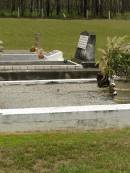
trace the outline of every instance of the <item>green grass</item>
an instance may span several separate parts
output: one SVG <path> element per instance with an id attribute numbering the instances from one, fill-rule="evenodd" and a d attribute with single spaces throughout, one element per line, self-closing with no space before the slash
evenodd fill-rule
<path id="1" fill-rule="evenodd" d="M 52 20 L 44 19 L 46 20 L 38 19 L 0 19 L 0 40 L 4 40 L 6 49 L 28 49 L 34 45 L 34 35 L 36 32 L 40 32 L 42 36 L 41 40 L 44 50 L 49 51 L 54 49 L 58 49 L 63 51 L 65 55 L 65 57 L 70 58 L 74 56 L 75 51 L 79 37 L 80 32 L 87 30 L 87 31 L 96 33 L 97 37 L 97 48 L 104 47 L 105 45 L 106 37 L 109 36 L 115 36 L 115 35 L 119 36 L 126 35 L 130 36 L 130 21 L 120 20 L 110 20 L 112 21 L 106 20 Z M 99 56 L 99 53 L 97 52 L 96 56 Z"/>
<path id="2" fill-rule="evenodd" d="M 123 130 L 110 130 L 94 132 L 65 132 L 43 133 L 11 135 L 0 135 L 0 172 L 9 173 L 34 173 L 71 173 L 130 173 L 130 129 L 125 129 Z"/>

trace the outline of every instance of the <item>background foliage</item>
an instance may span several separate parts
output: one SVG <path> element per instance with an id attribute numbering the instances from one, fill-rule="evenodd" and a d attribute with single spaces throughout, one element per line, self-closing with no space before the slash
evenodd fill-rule
<path id="1" fill-rule="evenodd" d="M 125 15 L 127 18 L 127 13 L 129 17 L 130 7 L 130 0 L 5 0 L 1 0 L 0 3 L 0 16 L 3 17 L 43 17 L 57 18 L 66 17 L 73 17 L 79 18 L 77 17 L 94 18 L 108 18 L 122 15 L 123 16 Z"/>

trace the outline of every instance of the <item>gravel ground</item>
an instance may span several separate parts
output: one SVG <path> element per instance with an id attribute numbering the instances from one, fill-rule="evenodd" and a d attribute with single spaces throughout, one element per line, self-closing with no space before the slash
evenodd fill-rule
<path id="1" fill-rule="evenodd" d="M 92 105 L 99 104 L 114 104 L 111 97 L 109 95 L 108 90 L 107 88 L 103 89 L 97 87 L 96 83 L 87 84 L 83 83 L 85 84 L 56 84 L 36 85 L 20 85 L 4 86 L 0 86 L 0 108 L 4 109 L 7 108 L 20 108 L 41 107 L 62 106 L 72 106 L 87 105 L 94 104 Z"/>

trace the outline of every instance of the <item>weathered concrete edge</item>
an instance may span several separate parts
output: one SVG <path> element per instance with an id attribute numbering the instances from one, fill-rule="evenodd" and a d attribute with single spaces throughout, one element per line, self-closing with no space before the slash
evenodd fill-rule
<path id="1" fill-rule="evenodd" d="M 0 132 L 15 132 L 20 131 L 18 132 L 33 131 L 45 131 L 49 130 L 78 129 L 90 130 L 93 129 L 119 128 L 130 127 L 130 104 L 125 104 L 121 105 L 100 105 L 82 106 L 60 107 L 36 108 L 14 109 L 1 109 L 0 112 Z"/>
<path id="2" fill-rule="evenodd" d="M 0 86 L 11 85 L 23 85 L 21 84 L 25 85 L 29 85 L 42 84 L 48 84 L 52 83 L 50 84 L 55 83 L 53 84 L 57 83 L 55 84 L 71 83 L 95 83 L 97 81 L 96 78 L 93 78 L 89 79 L 63 79 L 47 80 L 24 80 L 20 81 L 22 80 L 18 81 L 0 81 Z"/>

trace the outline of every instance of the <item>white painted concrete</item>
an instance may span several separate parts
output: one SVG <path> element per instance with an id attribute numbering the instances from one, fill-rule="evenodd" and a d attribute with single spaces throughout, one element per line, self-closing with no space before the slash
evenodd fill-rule
<path id="1" fill-rule="evenodd" d="M 0 86 L 7 85 L 17 85 L 22 84 L 20 85 L 25 84 L 25 85 L 27 84 L 31 85 L 32 83 L 32 85 L 37 84 L 41 84 L 56 83 L 62 84 L 65 83 L 89 83 L 93 82 L 92 83 L 97 81 L 96 78 L 92 78 L 90 79 L 63 79 L 49 80 L 26 80 L 20 81 L 22 80 L 18 81 L 0 81 Z"/>
<path id="2" fill-rule="evenodd" d="M 40 131 L 48 130 L 79 129 L 83 129 L 87 130 L 94 129 L 117 128 L 130 127 L 130 104 L 124 104 L 120 105 L 99 105 L 83 106 L 61 107 L 30 108 L 22 109 L 1 109 L 0 112 L 0 132 L 11 132 L 22 131 L 20 132 L 29 131 L 35 131 L 42 130 Z"/>

